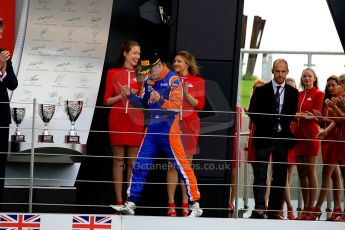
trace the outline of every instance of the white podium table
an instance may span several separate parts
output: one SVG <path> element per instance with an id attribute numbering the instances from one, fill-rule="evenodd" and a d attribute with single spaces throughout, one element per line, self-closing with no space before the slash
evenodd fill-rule
<path id="1" fill-rule="evenodd" d="M 34 172 L 33 187 L 73 187 L 75 183 L 83 157 L 82 156 L 86 154 L 86 144 L 65 143 L 61 144 L 51 143 L 35 143 L 34 148 Z M 30 170 L 31 154 L 32 148 L 31 143 L 26 142 L 16 143 L 11 142 L 6 169 L 5 186 L 28 186 L 30 182 Z"/>

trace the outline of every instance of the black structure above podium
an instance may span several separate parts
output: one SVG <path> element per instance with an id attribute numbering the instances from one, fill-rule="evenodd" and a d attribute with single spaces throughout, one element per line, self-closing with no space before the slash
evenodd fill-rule
<path id="1" fill-rule="evenodd" d="M 345 1 L 341 0 L 327 0 L 328 5 L 334 22 L 340 39 L 343 47 L 344 52 L 345 50 L 345 20 L 344 13 L 345 5 Z"/>
<path id="2" fill-rule="evenodd" d="M 127 40 L 135 40 L 139 41 L 143 49 L 157 48 L 163 61 L 172 62 L 175 52 L 181 50 L 187 50 L 194 54 L 201 67 L 201 75 L 206 81 L 206 111 L 235 111 L 237 96 L 238 77 L 243 9 L 243 0 L 187 0 L 114 0 L 111 24 L 101 86 L 96 104 L 102 107 L 105 84 L 107 70 L 113 67 L 120 50 L 121 43 Z M 103 108 L 96 108 L 92 124 L 90 129 L 102 131 L 90 133 L 88 140 L 88 155 L 106 156 L 106 158 L 87 159 L 83 162 L 79 179 L 84 180 L 102 180 L 110 183 L 78 183 L 78 202 L 83 205 L 107 205 L 114 204 L 114 188 L 113 188 L 111 151 L 108 134 L 108 122 L 107 117 L 109 111 Z M 234 116 L 223 113 L 200 113 L 202 134 L 207 135 L 215 135 L 219 137 L 200 137 L 200 154 L 195 158 L 226 160 L 231 160 L 233 139 L 225 137 L 233 133 Z M 226 211 L 229 194 L 229 186 L 230 170 L 224 170 L 212 171 L 200 170 L 196 172 L 199 184 L 206 184 L 200 187 L 202 196 L 201 205 L 206 208 L 222 208 Z M 139 205 L 161 207 L 167 205 L 166 185 L 162 184 L 145 186 L 142 199 Z M 166 170 L 154 170 L 150 174 L 147 182 L 166 183 Z M 79 212 L 86 213 L 114 213 L 111 208 L 87 208 L 83 207 Z M 151 215 L 165 215 L 167 210 L 157 209 L 150 209 L 144 210 L 138 209 L 136 214 Z M 205 216 L 226 216 L 225 211 L 204 211 Z M 159 18 L 158 6 L 162 6 L 169 22 L 165 22 Z M 141 12 L 143 4 L 152 4 L 145 6 L 145 13 Z M 224 186 L 212 186 L 212 184 L 224 184 Z M 157 161 L 156 164 L 167 163 L 164 161 Z M 162 153 L 161 157 L 165 157 Z"/>

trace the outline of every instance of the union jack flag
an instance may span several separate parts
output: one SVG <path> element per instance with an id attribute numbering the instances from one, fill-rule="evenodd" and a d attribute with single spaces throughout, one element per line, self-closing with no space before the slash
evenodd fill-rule
<path id="1" fill-rule="evenodd" d="M 0 214 L 0 230 L 39 230 L 40 228 L 40 215 L 22 214 Z"/>
<path id="2" fill-rule="evenodd" d="M 72 229 L 74 230 L 87 229 L 91 230 L 102 229 L 111 229 L 111 216 L 73 216 L 73 222 Z"/>

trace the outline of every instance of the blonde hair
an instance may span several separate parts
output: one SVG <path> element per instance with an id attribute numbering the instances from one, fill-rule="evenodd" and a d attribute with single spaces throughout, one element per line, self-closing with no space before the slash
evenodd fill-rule
<path id="1" fill-rule="evenodd" d="M 339 80 L 339 84 L 345 85 L 345 73 L 338 76 L 340 77 L 338 78 Z"/>
<path id="2" fill-rule="evenodd" d="M 258 85 L 262 85 L 266 83 L 266 81 L 262 79 L 256 79 L 253 83 L 253 91 Z"/>
<path id="3" fill-rule="evenodd" d="M 309 71 L 312 72 L 313 76 L 315 77 L 315 81 L 313 82 L 313 86 L 318 89 L 318 78 L 316 74 L 315 70 L 309 67 L 307 68 L 305 68 L 302 72 L 301 77 L 300 84 L 303 89 L 305 89 L 305 87 L 302 81 L 302 78 L 305 71 Z"/>
<path id="4" fill-rule="evenodd" d="M 200 67 L 198 65 L 194 55 L 190 53 L 187 51 L 180 51 L 176 53 L 175 56 L 181 56 L 184 60 L 188 66 L 188 71 L 190 74 L 195 76 L 200 74 Z"/>

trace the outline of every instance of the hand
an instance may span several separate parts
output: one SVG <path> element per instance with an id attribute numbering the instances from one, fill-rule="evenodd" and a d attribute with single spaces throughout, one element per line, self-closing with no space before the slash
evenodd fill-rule
<path id="1" fill-rule="evenodd" d="M 339 104 L 343 103 L 341 101 L 341 97 L 332 97 L 331 100 L 335 105 L 339 107 Z"/>
<path id="2" fill-rule="evenodd" d="M 297 114 L 296 112 L 296 116 L 298 119 L 302 119 L 302 120 L 306 118 L 306 113 L 300 112 L 298 112 Z"/>
<path id="3" fill-rule="evenodd" d="M 159 99 L 160 101 L 160 95 L 157 91 L 153 90 L 150 95 L 149 103 L 156 103 Z"/>
<path id="4" fill-rule="evenodd" d="M 3 62 L 5 62 L 9 60 L 10 58 L 10 52 L 8 51 L 4 51 L 6 50 L 0 52 L 0 63 Z"/>
<path id="5" fill-rule="evenodd" d="M 336 101 L 332 98 L 332 100 L 328 99 L 325 100 L 325 104 L 328 105 L 326 106 L 332 109 L 336 108 L 335 107 L 335 103 L 332 101 Z"/>
<path id="6" fill-rule="evenodd" d="M 345 110 L 345 98 L 342 96 L 340 96 L 340 100 L 338 104 L 337 105 L 342 112 L 344 112 Z"/>
<path id="7" fill-rule="evenodd" d="M 318 139 L 322 139 L 321 140 L 325 138 L 326 137 L 328 133 L 324 130 L 322 131 L 321 132 L 317 134 L 316 138 Z"/>
<path id="8" fill-rule="evenodd" d="M 6 62 L 0 62 L 0 71 L 3 75 L 4 74 L 6 70 L 7 64 Z"/>
<path id="9" fill-rule="evenodd" d="M 137 94 L 138 92 L 138 90 L 136 89 L 130 89 L 131 93 L 133 94 Z"/>
<path id="10" fill-rule="evenodd" d="M 184 91 L 183 91 L 185 96 L 189 94 L 188 87 L 188 82 L 184 82 L 183 88 L 184 86 Z"/>
<path id="11" fill-rule="evenodd" d="M 313 115 L 317 117 L 321 117 L 322 115 L 320 111 L 313 109 Z"/>
<path id="12" fill-rule="evenodd" d="M 9 51 L 4 51 L 0 52 L 0 70 L 2 73 L 3 74 L 5 73 L 7 65 L 7 62 L 6 61 L 10 58 L 10 54 Z"/>
<path id="13" fill-rule="evenodd" d="M 302 117 L 303 115 L 303 113 L 299 112 L 297 112 L 295 116 L 298 117 Z"/>
<path id="14" fill-rule="evenodd" d="M 314 115 L 314 114 L 308 111 L 306 111 L 304 117 L 306 120 L 317 120 L 317 119 Z"/>
<path id="15" fill-rule="evenodd" d="M 121 90 L 121 95 L 125 97 L 128 97 L 130 94 L 130 90 L 128 86 L 126 85 L 121 85 L 117 80 L 117 83 L 119 86 Z"/>

